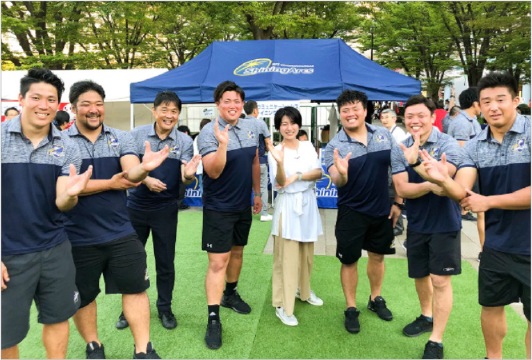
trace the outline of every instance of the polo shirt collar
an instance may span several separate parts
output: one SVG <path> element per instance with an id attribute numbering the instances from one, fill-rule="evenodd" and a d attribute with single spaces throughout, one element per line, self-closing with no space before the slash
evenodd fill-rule
<path id="1" fill-rule="evenodd" d="M 523 115 L 517 114 L 516 118 L 512 126 L 509 130 L 508 132 L 512 132 L 515 133 L 520 134 L 525 132 L 525 125 L 526 119 Z M 490 126 L 488 125 L 482 131 L 478 136 L 479 141 L 480 140 L 485 141 L 492 137 L 491 134 L 490 130 Z"/>
<path id="2" fill-rule="evenodd" d="M 168 136 L 171 140 L 176 140 L 177 138 L 177 129 L 175 125 L 170 132 Z M 154 122 L 152 127 L 150 129 L 148 136 L 159 137 L 159 136 L 156 132 L 155 127 L 156 129 L 156 122 Z"/>
<path id="3" fill-rule="evenodd" d="M 338 134 L 339 140 L 342 142 L 354 142 L 350 136 L 345 132 L 344 128 L 342 128 Z M 373 133 L 375 132 L 377 128 L 371 124 L 365 123 L 366 128 L 369 133 Z"/>
<path id="4" fill-rule="evenodd" d="M 17 133 L 22 135 L 23 134 L 22 130 L 20 114 L 18 116 L 12 119 L 8 122 L 9 127 L 8 131 L 11 133 Z M 50 124 L 50 129 L 47 137 L 50 142 L 52 138 L 61 138 L 61 132 L 52 124 Z"/>
<path id="5" fill-rule="evenodd" d="M 230 129 L 233 128 L 240 129 L 239 125 L 241 120 L 240 117 L 235 126 L 230 124 L 226 121 L 220 116 L 218 116 L 217 120 L 220 125 L 222 125 L 222 126 L 224 129 L 226 125 L 230 125 Z"/>

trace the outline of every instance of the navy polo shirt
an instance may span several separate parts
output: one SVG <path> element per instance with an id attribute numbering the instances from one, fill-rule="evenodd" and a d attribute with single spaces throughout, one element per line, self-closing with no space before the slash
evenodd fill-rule
<path id="1" fill-rule="evenodd" d="M 81 161 L 77 146 L 63 133 L 51 125 L 49 133 L 35 149 L 32 142 L 23 135 L 19 116 L 1 124 L 1 164 L 2 194 L 1 199 L 2 221 L 2 256 L 38 252 L 55 247 L 68 239 L 64 226 L 65 216 L 56 206 L 56 187 L 57 179 L 61 176 L 69 176 L 69 164 L 74 164 L 79 172 Z"/>
<path id="2" fill-rule="evenodd" d="M 408 214 L 408 228 L 418 233 L 429 234 L 442 233 L 454 231 L 459 231 L 461 228 L 461 212 L 459 204 L 455 201 L 445 196 L 438 196 L 431 192 L 420 197 L 413 199 L 408 199 L 406 203 Z M 439 161 L 445 152 L 447 161 L 453 165 L 458 169 L 463 159 L 463 150 L 454 138 L 446 134 L 442 133 L 434 126 L 428 140 L 419 148 L 425 150 L 434 158 Z M 409 183 L 422 183 L 426 181 L 409 166 L 404 156 L 393 158 L 394 170 L 393 175 L 407 171 Z M 408 147 L 412 146 L 414 142 L 414 138 L 410 137 L 403 141 L 403 144 Z"/>
<path id="3" fill-rule="evenodd" d="M 509 131 L 505 135 L 501 144 L 491 136 L 489 127 L 483 129 L 481 133 L 465 145 L 465 157 L 463 167 L 476 167 L 478 171 L 480 193 L 485 196 L 506 194 L 511 193 L 531 185 L 530 120 L 521 115 L 517 115 L 514 123 Z M 486 238 L 484 246 L 499 251 L 514 254 L 526 255 L 530 256 L 531 228 L 531 214 L 530 209 L 524 210 L 511 210 L 491 209 L 486 212 L 485 223 Z"/>
<path id="4" fill-rule="evenodd" d="M 67 227 L 68 236 L 73 246 L 85 246 L 105 243 L 131 234 L 135 232 L 130 222 L 126 206 L 126 190 L 109 190 L 85 196 L 80 196 L 76 207 L 67 213 L 68 218 Z M 92 179 L 110 179 L 114 175 L 122 171 L 120 157 L 131 154 L 137 155 L 133 139 L 129 133 L 103 125 L 102 130 L 94 144 L 79 132 L 75 124 L 67 130 L 67 134 L 78 146 L 82 160 L 81 171 L 85 171 L 89 165 L 93 166 Z"/>
<path id="5" fill-rule="evenodd" d="M 365 124 L 368 132 L 367 146 L 360 142 L 348 136 L 344 129 L 340 130 L 337 134 L 326 146 L 323 155 L 324 162 L 328 169 L 334 164 L 333 151 L 338 148 L 339 155 L 343 158 L 350 152 L 352 153 L 349 163 L 348 172 L 348 182 L 338 189 L 338 206 L 345 205 L 361 213 L 375 217 L 387 216 L 390 212 L 390 204 L 388 194 L 388 173 L 391 166 L 392 152 L 399 156 L 403 153 L 387 128 Z"/>
<path id="6" fill-rule="evenodd" d="M 205 209 L 226 212 L 238 212 L 250 207 L 251 203 L 250 199 L 252 188 L 252 166 L 257 150 L 259 139 L 259 132 L 256 125 L 256 120 L 246 119 L 239 119 L 235 126 L 229 125 L 229 141 L 227 147 L 226 164 L 218 179 L 211 179 L 204 167 L 203 178 L 203 205 Z M 214 125 L 218 125 L 221 132 L 228 123 L 222 117 L 204 126 L 198 137 L 198 150 L 203 157 L 217 150 L 219 144 L 214 133 Z"/>
<path id="7" fill-rule="evenodd" d="M 259 164 L 267 164 L 268 162 L 266 154 L 266 148 L 265 139 L 271 137 L 268 127 L 265 122 L 252 116 L 246 116 L 246 119 L 250 119 L 257 122 L 257 126 L 259 133 L 259 144 L 258 148 Z"/>
<path id="8" fill-rule="evenodd" d="M 179 186 L 182 182 L 181 175 L 181 167 L 182 161 L 190 161 L 193 156 L 193 142 L 191 137 L 179 131 L 174 127 L 165 139 L 160 139 L 155 130 L 155 124 L 150 124 L 135 128 L 130 132 L 135 142 L 137 152 L 142 160 L 145 149 L 144 141 L 149 141 L 151 146 L 151 151 L 160 151 L 167 145 L 170 150 L 169 156 L 159 167 L 150 172 L 149 176 L 157 179 L 166 184 L 167 190 L 160 192 L 153 192 L 144 184 L 128 190 L 127 207 L 138 210 L 158 210 L 177 203 L 179 192 Z"/>

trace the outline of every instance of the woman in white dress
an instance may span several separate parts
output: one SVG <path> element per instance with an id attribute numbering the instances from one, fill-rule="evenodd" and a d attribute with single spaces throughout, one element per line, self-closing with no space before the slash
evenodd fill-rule
<path id="1" fill-rule="evenodd" d="M 302 118 L 300 112 L 292 107 L 285 107 L 277 111 L 274 118 L 275 129 L 279 131 L 283 138 L 283 142 L 275 147 L 270 147 L 268 157 L 271 181 L 276 186 L 278 194 L 275 200 L 275 208 L 272 224 L 272 234 L 274 238 L 274 257 L 272 283 L 272 304 L 276 309 L 276 314 L 283 323 L 290 326 L 298 325 L 297 319 L 294 315 L 294 306 L 296 297 L 313 305 L 319 306 L 324 303 L 310 288 L 310 277 L 313 263 L 314 243 L 323 232 L 315 191 L 315 182 L 321 178 L 322 174 L 321 164 L 314 148 L 310 142 L 296 140 L 302 124 Z"/>

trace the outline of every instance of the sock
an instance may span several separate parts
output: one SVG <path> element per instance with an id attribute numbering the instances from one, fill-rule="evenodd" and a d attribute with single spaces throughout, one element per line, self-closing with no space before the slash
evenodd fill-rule
<path id="1" fill-rule="evenodd" d="M 434 344 L 435 344 L 440 347 L 443 348 L 443 343 L 432 341 L 430 340 L 428 341 Z"/>
<path id="2" fill-rule="evenodd" d="M 224 291 L 224 295 L 232 295 L 236 291 L 238 280 L 237 282 L 231 283 L 227 282 L 226 285 L 226 287 Z"/>
<path id="3" fill-rule="evenodd" d="M 208 305 L 208 316 L 209 320 L 218 320 L 219 322 L 219 313 L 220 305 Z"/>
<path id="4" fill-rule="evenodd" d="M 433 322 L 433 318 L 431 317 L 426 316 L 422 314 L 422 315 L 427 321 L 432 322 Z"/>

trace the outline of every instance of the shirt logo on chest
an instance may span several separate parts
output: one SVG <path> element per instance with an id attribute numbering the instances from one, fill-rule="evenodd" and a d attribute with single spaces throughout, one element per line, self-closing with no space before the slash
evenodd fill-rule
<path id="1" fill-rule="evenodd" d="M 429 152 L 430 156 L 434 158 L 438 158 L 440 154 L 440 148 L 436 147 L 435 148 L 431 148 Z"/>
<path id="2" fill-rule="evenodd" d="M 251 131 L 248 131 L 247 135 L 249 139 L 255 139 L 256 136 L 254 132 L 250 130 Z"/>
<path id="3" fill-rule="evenodd" d="M 111 147 L 116 148 L 120 146 L 118 139 L 111 135 L 109 135 L 108 140 L 108 145 Z"/>
<path id="4" fill-rule="evenodd" d="M 517 152 L 521 152 L 524 150 L 525 146 L 525 139 L 523 138 L 519 139 L 518 138 L 516 142 L 512 147 L 512 151 Z"/>
<path id="5" fill-rule="evenodd" d="M 49 155 L 57 158 L 64 157 L 64 147 L 61 145 L 54 145 L 48 152 Z"/>
<path id="6" fill-rule="evenodd" d="M 380 134 L 379 134 L 375 136 L 375 141 L 378 143 L 384 142 L 386 139 L 384 135 Z"/>

